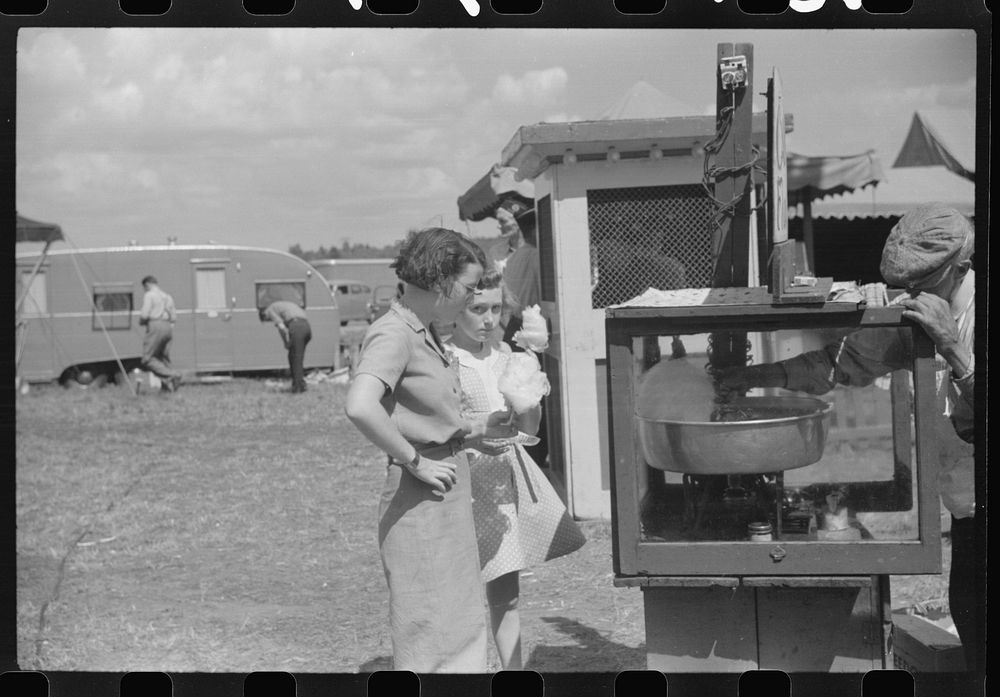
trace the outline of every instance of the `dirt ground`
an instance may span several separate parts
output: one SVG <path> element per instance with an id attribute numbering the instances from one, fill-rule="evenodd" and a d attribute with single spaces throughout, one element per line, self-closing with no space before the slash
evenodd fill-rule
<path id="1" fill-rule="evenodd" d="M 175 395 L 144 393 L 135 398 L 121 386 L 89 389 L 43 386 L 17 398 L 17 657 L 21 669 L 109 671 L 225 672 L 362 673 L 390 667 L 386 589 L 376 543 L 376 504 L 383 474 L 382 456 L 348 423 L 342 412 L 346 385 L 341 381 L 316 382 L 305 395 L 289 395 L 286 381 L 234 379 L 213 384 L 187 384 Z M 614 587 L 609 522 L 582 522 L 589 542 L 578 552 L 522 573 L 521 613 L 526 667 L 541 672 L 612 672 L 645 668 L 645 642 L 641 591 Z M 893 606 L 902 607 L 943 597 L 943 576 L 893 578 Z M 491 646 L 490 670 L 500 668 Z"/>

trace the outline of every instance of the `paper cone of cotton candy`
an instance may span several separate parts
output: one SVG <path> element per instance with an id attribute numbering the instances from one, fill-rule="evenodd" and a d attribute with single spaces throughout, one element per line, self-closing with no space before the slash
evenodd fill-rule
<path id="1" fill-rule="evenodd" d="M 550 393 L 550 384 L 545 373 L 541 371 L 537 358 L 530 352 L 510 354 L 506 367 L 498 380 L 498 388 L 512 409 L 517 413 L 524 413 L 539 404 L 542 398 Z"/>
<path id="2" fill-rule="evenodd" d="M 522 313 L 522 326 L 513 336 L 513 342 L 523 349 L 538 352 L 544 352 L 548 347 L 548 333 L 546 321 L 541 312 L 540 308 L 537 304 L 524 309 Z"/>

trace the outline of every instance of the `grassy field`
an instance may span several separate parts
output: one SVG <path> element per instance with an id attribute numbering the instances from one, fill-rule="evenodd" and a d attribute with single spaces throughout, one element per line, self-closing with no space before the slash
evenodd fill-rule
<path id="1" fill-rule="evenodd" d="M 17 402 L 18 658 L 22 669 L 99 670 L 362 672 L 389 667 L 387 595 L 376 542 L 376 505 L 384 471 L 381 455 L 354 430 L 342 413 L 345 385 L 314 384 L 304 396 L 288 395 L 285 382 L 239 379 L 215 385 L 185 385 L 176 395 L 142 394 L 136 399 L 124 388 L 83 389 L 37 386 Z M 529 666 L 541 671 L 615 670 L 645 667 L 640 592 L 613 588 L 608 524 L 585 524 L 590 541 L 580 553 L 534 568 L 522 581 L 524 648 Z"/>
<path id="2" fill-rule="evenodd" d="M 342 414 L 346 385 L 330 381 L 312 385 L 306 395 L 289 395 L 286 381 L 236 379 L 215 384 L 185 384 L 176 395 L 144 393 L 135 398 L 123 386 L 88 389 L 41 386 L 16 399 L 18 661 L 22 669 L 122 671 L 126 670 L 215 671 L 365 672 L 390 667 L 386 593 L 376 542 L 376 507 L 383 474 L 383 457 L 357 433 Z M 583 523 L 589 542 L 580 552 L 531 569 L 522 576 L 522 621 L 527 667 L 539 671 L 615 671 L 645 668 L 642 598 L 638 589 L 614 588 L 609 523 Z M 893 606 L 902 607 L 944 596 L 943 576 L 893 578 Z M 499 667 L 491 647 L 491 670 Z"/>

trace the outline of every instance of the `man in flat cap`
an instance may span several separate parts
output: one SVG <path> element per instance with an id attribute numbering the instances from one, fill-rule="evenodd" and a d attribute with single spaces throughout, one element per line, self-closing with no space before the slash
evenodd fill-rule
<path id="1" fill-rule="evenodd" d="M 540 269 L 540 256 L 537 246 L 537 232 L 534 207 L 517 197 L 507 195 L 502 198 L 494 213 L 501 232 L 501 240 L 487 251 L 487 261 L 490 267 L 500 271 L 512 300 L 511 307 L 506 307 L 500 318 L 504 341 L 516 352 L 524 351 L 513 342 L 513 336 L 523 326 L 522 309 L 540 304 L 541 298 Z M 543 413 L 538 432 L 539 444 L 525 447 L 533 459 L 544 467 L 548 454 L 546 417 Z"/>
<path id="2" fill-rule="evenodd" d="M 974 244 L 974 230 L 969 220 L 955 209 L 939 204 L 927 204 L 910 211 L 894 226 L 884 246 L 880 269 L 886 284 L 907 289 L 895 302 L 906 308 L 902 315 L 920 324 L 935 344 L 938 364 L 936 438 L 939 445 L 940 466 L 939 485 L 943 503 L 951 514 L 952 557 L 949 584 L 949 607 L 965 651 L 968 670 L 974 670 L 982 658 L 979 642 L 984 626 L 977 578 L 986 579 L 978 570 L 974 541 L 975 521 L 973 419 L 975 282 L 971 260 Z M 912 343 L 909 332 L 899 328 L 884 327 L 861 329 L 825 347 L 776 363 L 726 369 L 717 377 L 724 386 L 741 392 L 752 387 L 778 387 L 820 395 L 839 385 L 870 385 L 876 378 L 912 366 Z"/>
<path id="3" fill-rule="evenodd" d="M 501 272 L 516 305 L 509 315 L 501 317 L 501 325 L 504 329 L 504 341 L 511 343 L 513 335 L 522 325 L 521 311 L 525 308 L 540 303 L 540 277 L 539 254 L 535 243 L 534 208 L 515 198 L 505 198 L 499 205 L 495 213 L 501 232 L 501 241 L 492 247 L 487 254 L 489 264 Z"/>

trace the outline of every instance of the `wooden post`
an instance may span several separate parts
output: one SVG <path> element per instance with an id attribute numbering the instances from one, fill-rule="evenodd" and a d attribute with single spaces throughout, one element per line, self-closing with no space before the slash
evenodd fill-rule
<path id="1" fill-rule="evenodd" d="M 720 224 L 713 232 L 712 248 L 715 252 L 714 287 L 748 286 L 750 209 L 750 191 L 752 187 L 752 170 L 747 167 L 731 174 L 725 173 L 717 177 L 715 183 L 715 198 L 726 204 L 739 197 L 734 207 L 721 219 Z M 717 46 L 718 60 L 739 55 L 744 56 L 747 62 L 746 81 L 744 85 L 731 89 L 724 89 L 721 70 L 717 68 L 717 124 L 729 122 L 729 129 L 721 143 L 715 161 L 716 166 L 723 168 L 743 167 L 752 161 L 753 45 L 745 43 L 733 44 L 724 43 Z"/>
<path id="2" fill-rule="evenodd" d="M 744 43 L 734 44 L 723 43 L 717 45 L 717 128 L 721 129 L 728 123 L 725 136 L 719 144 L 714 164 L 724 171 L 748 165 L 752 158 L 752 103 L 753 45 Z M 752 168 L 720 173 L 714 180 L 714 197 L 724 205 L 730 204 L 721 215 L 713 232 L 712 246 L 714 270 L 712 287 L 745 287 L 749 285 L 749 244 L 751 191 L 753 185 Z M 712 335 L 711 363 L 715 367 L 721 367 L 746 364 L 746 332 L 718 332 Z M 746 79 L 743 85 L 733 88 L 723 88 L 721 60 L 734 56 L 744 56 L 746 60 Z"/>
<path id="3" fill-rule="evenodd" d="M 803 239 L 806 250 L 806 257 L 809 272 L 815 275 L 817 273 L 814 260 L 814 243 L 813 224 L 811 206 L 811 187 L 805 187 L 803 191 L 803 216 L 802 221 Z"/>

